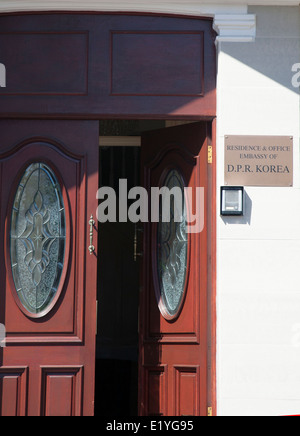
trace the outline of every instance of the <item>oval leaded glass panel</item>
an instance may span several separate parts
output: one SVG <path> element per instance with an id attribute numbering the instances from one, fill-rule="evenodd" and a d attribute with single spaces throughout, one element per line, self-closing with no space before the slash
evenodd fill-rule
<path id="1" fill-rule="evenodd" d="M 32 314 L 39 314 L 48 308 L 57 293 L 62 274 L 65 254 L 66 226 L 65 211 L 61 188 L 55 175 L 49 167 L 42 163 L 34 163 L 27 168 L 18 186 L 13 205 L 11 224 L 10 245 L 11 261 L 13 277 L 18 297 L 24 308 Z"/>
<path id="2" fill-rule="evenodd" d="M 182 178 L 177 170 L 171 170 L 167 176 L 164 185 L 167 194 L 162 196 L 160 208 L 160 221 L 158 225 L 158 247 L 157 251 L 158 269 L 158 274 L 160 290 L 160 303 L 163 315 L 167 314 L 167 318 L 174 318 L 178 313 L 181 307 L 184 296 L 187 269 L 188 251 L 188 243 L 184 186 Z M 168 195 L 173 193 L 176 195 Z"/>

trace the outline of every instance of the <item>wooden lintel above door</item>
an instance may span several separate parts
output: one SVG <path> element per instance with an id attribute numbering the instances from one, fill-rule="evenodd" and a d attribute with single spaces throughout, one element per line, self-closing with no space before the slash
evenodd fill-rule
<path id="1" fill-rule="evenodd" d="M 99 146 L 102 147 L 140 147 L 141 145 L 141 137 L 139 136 L 101 136 L 99 139 Z"/>
<path id="2" fill-rule="evenodd" d="M 142 137 L 140 136 L 118 136 L 100 136 L 99 141 L 99 146 L 102 147 L 141 147 Z M 169 128 L 184 125 L 195 123 L 197 121 L 178 121 L 166 120 L 165 123 L 165 128 Z"/>
<path id="3" fill-rule="evenodd" d="M 127 15 L 59 14 L 38 13 L 32 15 L 12 16 L 0 15 L 0 61 L 6 68 L 6 87 L 0 87 L 0 118 L 16 117 L 45 118 L 62 117 L 70 119 L 100 119 L 104 117 L 128 117 L 160 119 L 168 114 L 169 118 L 181 120 L 186 119 L 213 118 L 216 114 L 216 62 L 215 35 L 210 18 L 198 19 L 172 17 Z"/>

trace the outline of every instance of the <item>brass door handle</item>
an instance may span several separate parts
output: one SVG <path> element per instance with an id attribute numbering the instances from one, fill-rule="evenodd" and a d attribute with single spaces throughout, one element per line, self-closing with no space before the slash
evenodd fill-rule
<path id="1" fill-rule="evenodd" d="M 90 246 L 88 248 L 91 256 L 95 251 L 95 248 L 93 244 L 93 233 L 95 222 L 93 218 L 93 216 L 92 214 L 89 222 L 90 228 Z"/>

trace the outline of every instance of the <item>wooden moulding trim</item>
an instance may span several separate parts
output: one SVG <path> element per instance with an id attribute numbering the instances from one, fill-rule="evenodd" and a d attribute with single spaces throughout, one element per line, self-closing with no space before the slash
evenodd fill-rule
<path id="1" fill-rule="evenodd" d="M 101 136 L 99 139 L 99 146 L 102 147 L 141 147 L 141 137 L 139 136 Z"/>

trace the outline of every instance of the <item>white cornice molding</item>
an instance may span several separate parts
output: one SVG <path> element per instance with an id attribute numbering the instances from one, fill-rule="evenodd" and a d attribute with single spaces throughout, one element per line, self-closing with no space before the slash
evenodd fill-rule
<path id="1" fill-rule="evenodd" d="M 212 15 L 217 14 L 230 13 L 230 9 L 235 9 L 235 14 L 243 13 L 242 9 L 246 8 L 250 5 L 285 6 L 299 6 L 299 0 L 150 0 L 56 0 L 0 0 L 0 12 L 46 11 L 105 11 L 155 12 L 191 15 L 200 15 L 205 14 Z"/>
<path id="2" fill-rule="evenodd" d="M 134 12 L 178 14 L 202 16 L 213 16 L 217 13 L 244 13 L 247 8 L 245 2 L 238 3 L 234 0 L 233 3 L 223 0 L 212 2 L 208 0 L 150 0 L 56 0 L 0 0 L 0 13 L 13 12 L 23 12 L 38 11 L 42 12 L 49 11 L 80 11 L 111 12 Z"/>
<path id="3" fill-rule="evenodd" d="M 218 33 L 217 42 L 251 42 L 255 41 L 256 33 L 256 15 L 245 14 L 241 15 L 215 15 L 213 28 Z"/>

